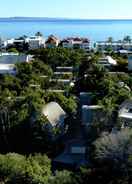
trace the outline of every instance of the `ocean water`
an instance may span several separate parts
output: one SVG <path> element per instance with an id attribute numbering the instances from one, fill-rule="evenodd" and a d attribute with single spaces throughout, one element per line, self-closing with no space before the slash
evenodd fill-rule
<path id="1" fill-rule="evenodd" d="M 59 37 L 60 38 L 62 38 L 70 36 L 78 36 L 87 37 L 92 41 L 98 41 L 105 40 L 109 37 L 113 37 L 114 40 L 118 40 L 123 38 L 124 36 L 129 35 L 132 37 L 132 20 L 72 20 L 44 19 L 0 19 L 0 36 L 3 38 L 7 38 L 18 37 L 24 35 L 30 36 L 35 34 L 38 31 L 42 32 L 45 37 L 46 37 L 51 34 L 53 34 Z"/>

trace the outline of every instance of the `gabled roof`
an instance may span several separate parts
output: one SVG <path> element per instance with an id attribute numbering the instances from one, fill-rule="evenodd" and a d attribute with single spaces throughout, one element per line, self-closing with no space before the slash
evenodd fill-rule
<path id="1" fill-rule="evenodd" d="M 56 44 L 56 43 L 59 39 L 53 35 L 50 35 L 46 41 L 46 45 L 48 43 Z"/>
<path id="2" fill-rule="evenodd" d="M 63 125 L 65 117 L 66 117 L 66 114 L 59 104 L 55 102 L 51 102 L 47 104 L 43 107 L 42 112 L 42 114 L 44 114 L 53 127 L 57 125 Z"/>

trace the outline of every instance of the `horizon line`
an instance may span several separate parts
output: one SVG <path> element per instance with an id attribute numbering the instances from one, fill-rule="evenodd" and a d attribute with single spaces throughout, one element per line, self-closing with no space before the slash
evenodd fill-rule
<path id="1" fill-rule="evenodd" d="M 23 19 L 21 18 L 25 19 L 23 18 L 28 19 L 28 18 L 31 19 L 29 18 L 36 19 L 59 19 L 62 20 L 60 19 L 71 20 L 132 20 L 132 18 L 100 18 L 102 17 L 98 18 L 79 18 L 65 17 L 41 17 L 27 16 L 12 16 L 10 17 L 0 17 L 0 19 Z"/>

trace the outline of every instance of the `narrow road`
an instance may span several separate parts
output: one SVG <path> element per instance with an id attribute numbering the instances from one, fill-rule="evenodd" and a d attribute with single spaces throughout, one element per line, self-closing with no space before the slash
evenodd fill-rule
<path id="1" fill-rule="evenodd" d="M 78 106 L 77 113 L 75 117 L 71 120 L 68 131 L 67 132 L 64 136 L 63 139 L 64 137 L 63 143 L 64 141 L 65 148 L 64 152 L 54 159 L 54 162 L 59 163 L 59 165 L 64 165 L 64 169 L 66 165 L 70 165 L 74 167 L 80 167 L 78 166 L 83 165 L 89 162 L 87 161 L 86 156 L 86 151 L 82 152 L 82 150 L 87 150 L 86 147 L 87 149 L 86 141 L 83 128 L 81 121 L 81 108 L 82 104 L 79 103 Z M 73 148 L 77 148 L 78 152 L 79 153 L 74 153 L 72 152 Z"/>

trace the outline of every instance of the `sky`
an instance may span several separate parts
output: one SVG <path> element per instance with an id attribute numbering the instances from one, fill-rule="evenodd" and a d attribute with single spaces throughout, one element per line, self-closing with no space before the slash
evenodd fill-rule
<path id="1" fill-rule="evenodd" d="M 132 5 L 132 0 L 1 0 L 0 4 L 0 17 L 12 17 L 16 16 L 33 17 L 60 17 L 71 18 L 90 19 L 132 19 L 132 9 L 131 11 Z"/>

